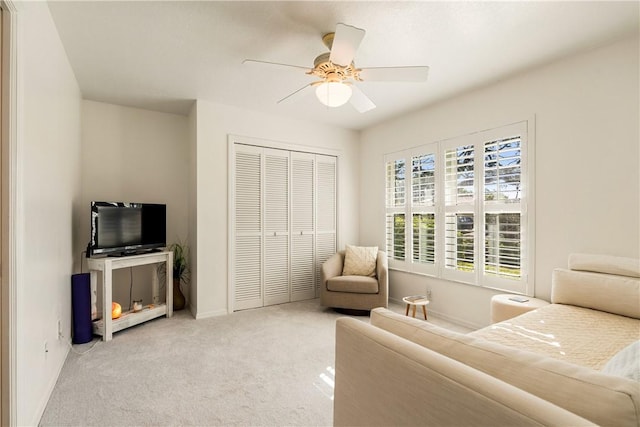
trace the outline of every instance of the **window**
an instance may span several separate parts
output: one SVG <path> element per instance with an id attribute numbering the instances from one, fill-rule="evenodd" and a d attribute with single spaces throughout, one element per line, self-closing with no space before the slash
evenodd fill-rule
<path id="1" fill-rule="evenodd" d="M 525 293 L 532 293 L 531 277 L 533 242 L 528 236 L 532 236 L 533 220 L 526 207 L 533 201 L 527 190 L 532 188 L 533 179 L 527 171 L 532 170 L 533 157 L 530 142 L 530 120 L 518 123 L 426 145 L 386 156 L 386 246 L 391 268 L 431 275 L 445 279 L 493 288 Z"/>

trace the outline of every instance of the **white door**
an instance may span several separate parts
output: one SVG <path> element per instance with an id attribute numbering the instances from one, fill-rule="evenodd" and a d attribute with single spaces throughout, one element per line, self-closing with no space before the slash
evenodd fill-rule
<path id="1" fill-rule="evenodd" d="M 234 279 L 234 309 L 238 310 L 263 306 L 262 273 L 262 173 L 261 148 L 237 145 L 235 155 L 235 164 L 234 231 L 233 275 Z"/>
<path id="2" fill-rule="evenodd" d="M 337 243 L 336 238 L 337 234 L 336 219 L 337 206 L 336 205 L 337 196 L 336 175 L 336 156 L 316 155 L 316 176 L 315 185 L 317 194 L 316 201 L 316 249 L 315 254 L 316 296 L 319 296 L 319 289 L 321 277 L 320 270 L 323 263 L 336 252 Z"/>
<path id="3" fill-rule="evenodd" d="M 289 152 L 284 150 L 264 149 L 264 257 L 264 305 L 278 304 L 290 301 L 289 258 Z"/>
<path id="4" fill-rule="evenodd" d="M 314 230 L 315 226 L 314 197 L 315 154 L 292 152 L 291 157 L 291 301 L 315 298 L 314 249 Z"/>

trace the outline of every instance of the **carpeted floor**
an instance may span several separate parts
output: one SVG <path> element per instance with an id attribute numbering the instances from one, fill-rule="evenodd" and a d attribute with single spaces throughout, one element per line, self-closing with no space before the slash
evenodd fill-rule
<path id="1" fill-rule="evenodd" d="M 107 343 L 100 341 L 74 346 L 67 359 L 41 420 L 40 426 L 89 426 L 142 425 L 163 426 L 176 425 L 223 426 L 304 426 L 332 424 L 334 333 L 335 319 L 344 315 L 320 306 L 318 299 L 237 312 L 230 315 L 195 321 L 186 311 L 175 313 L 171 319 L 160 318 L 114 334 L 114 339 Z M 395 311 L 402 311 L 402 307 L 391 305 Z M 368 322 L 368 316 L 358 318 Z"/>

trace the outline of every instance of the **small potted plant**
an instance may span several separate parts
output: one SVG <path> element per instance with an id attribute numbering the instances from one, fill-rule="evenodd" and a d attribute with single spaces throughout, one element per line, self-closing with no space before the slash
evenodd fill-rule
<path id="1" fill-rule="evenodd" d="M 180 287 L 182 283 L 188 284 L 189 280 L 188 252 L 188 247 L 182 243 L 173 243 L 169 248 L 173 253 L 173 311 L 182 310 L 185 306 L 185 298 Z"/>

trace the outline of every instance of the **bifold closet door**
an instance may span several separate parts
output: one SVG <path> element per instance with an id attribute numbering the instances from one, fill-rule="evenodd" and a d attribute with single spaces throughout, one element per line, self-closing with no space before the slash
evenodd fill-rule
<path id="1" fill-rule="evenodd" d="M 315 263 L 316 285 L 316 296 L 319 296 L 319 289 L 321 277 L 320 270 L 323 263 L 336 252 L 337 243 L 336 238 L 337 234 L 336 219 L 337 205 L 336 207 L 337 193 L 336 179 L 337 167 L 337 160 L 335 156 L 316 155 L 316 173 L 315 186 L 317 195 L 316 200 L 316 232 L 315 236 L 316 240 Z"/>
<path id="2" fill-rule="evenodd" d="M 318 295 L 318 284 L 320 277 L 320 266 L 336 251 L 336 200 L 337 196 L 336 171 L 337 157 L 240 144 L 234 144 L 233 149 L 233 178 L 232 248 L 232 277 L 230 283 L 230 293 L 233 297 L 233 311 L 314 298 Z"/>
<path id="3" fill-rule="evenodd" d="M 237 145 L 235 156 L 235 197 L 234 258 L 233 263 L 234 285 L 234 309 L 238 310 L 263 306 L 262 271 L 262 174 L 262 148 Z"/>
<path id="4" fill-rule="evenodd" d="M 314 298 L 316 294 L 315 287 L 314 260 L 314 248 L 315 212 L 314 205 L 315 195 L 314 191 L 315 163 L 315 154 L 291 152 L 291 255 L 290 259 L 291 265 L 291 301 L 296 301 Z"/>
<path id="5" fill-rule="evenodd" d="M 264 155 L 264 260 L 264 305 L 280 304 L 290 301 L 289 258 L 289 151 L 270 149 L 264 148 Z"/>

